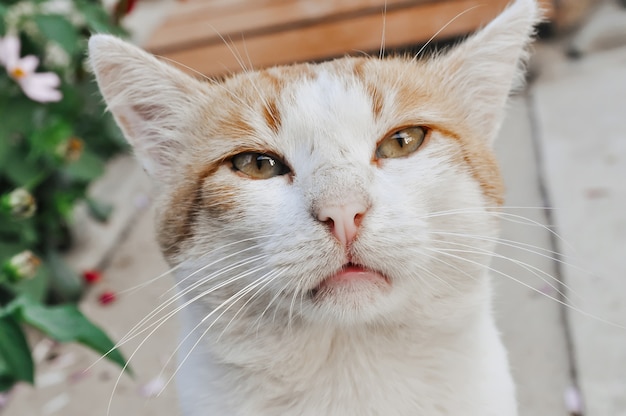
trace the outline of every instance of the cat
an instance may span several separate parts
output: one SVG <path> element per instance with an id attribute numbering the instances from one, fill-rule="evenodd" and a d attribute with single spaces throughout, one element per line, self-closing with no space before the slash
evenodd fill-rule
<path id="1" fill-rule="evenodd" d="M 428 57 L 347 57 L 317 64 L 305 63 L 244 72 L 219 81 L 196 80 L 134 46 L 108 35 L 94 35 L 89 42 L 90 60 L 102 94 L 140 162 L 156 184 L 158 242 L 176 277 L 182 330 L 177 383 L 184 416 L 226 415 L 327 415 L 516 416 L 515 389 L 492 312 L 490 279 L 487 270 L 498 229 L 497 212 L 503 201 L 503 185 L 491 146 L 501 124 L 509 92 L 519 82 L 540 11 L 535 0 L 517 0 L 492 22 L 454 48 Z"/>

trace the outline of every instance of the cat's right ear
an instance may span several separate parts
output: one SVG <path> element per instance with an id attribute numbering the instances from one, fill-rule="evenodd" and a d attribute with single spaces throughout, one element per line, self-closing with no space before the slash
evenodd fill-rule
<path id="1" fill-rule="evenodd" d="M 165 181 L 183 147 L 181 141 L 185 138 L 184 130 L 190 123 L 190 112 L 195 108 L 200 108 L 198 101 L 202 99 L 204 89 L 208 89 L 207 85 L 160 61 L 153 56 L 130 44 L 110 35 L 93 35 L 89 41 L 89 59 L 100 89 L 110 111 L 134 150 L 135 154 L 149 175 L 159 182 Z"/>

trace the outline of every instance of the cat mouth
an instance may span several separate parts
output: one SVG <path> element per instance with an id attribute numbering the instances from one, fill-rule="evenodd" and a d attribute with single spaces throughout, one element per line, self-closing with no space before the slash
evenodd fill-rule
<path id="1" fill-rule="evenodd" d="M 389 278 L 379 272 L 351 262 L 343 265 L 341 269 L 335 273 L 328 276 L 314 288 L 308 291 L 309 296 L 314 300 L 326 295 L 336 292 L 340 292 L 344 293 L 365 290 L 385 290 L 390 288 L 391 284 Z"/>

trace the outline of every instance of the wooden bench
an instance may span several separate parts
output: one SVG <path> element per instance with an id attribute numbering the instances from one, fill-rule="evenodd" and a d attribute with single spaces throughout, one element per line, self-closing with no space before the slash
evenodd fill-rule
<path id="1" fill-rule="evenodd" d="M 440 40 L 469 33 L 491 20 L 508 4 L 509 0 L 272 0 L 187 0 L 179 3 L 163 25 L 153 35 L 146 46 L 151 51 L 209 76 L 213 76 L 253 67 L 258 68 L 301 61 L 320 60 L 347 54 L 378 53 L 384 38 L 384 48 L 395 48 L 425 43 L 433 36 Z M 556 16 L 553 0 L 541 0 L 550 17 Z"/>

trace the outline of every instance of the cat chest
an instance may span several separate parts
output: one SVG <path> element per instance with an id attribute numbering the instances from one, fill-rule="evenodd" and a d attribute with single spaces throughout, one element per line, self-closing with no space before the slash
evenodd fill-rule
<path id="1" fill-rule="evenodd" d="M 462 382 L 455 374 L 459 365 L 452 361 L 444 362 L 426 357 L 394 356 L 381 352 L 371 354 L 356 350 L 345 350 L 322 358 L 302 355 L 298 363 L 290 364 L 283 362 L 281 367 L 265 369 L 245 377 L 247 386 L 236 395 L 250 398 L 243 406 L 241 414 L 270 415 L 386 415 L 420 415 L 437 416 L 461 414 L 461 409 L 467 409 L 472 399 L 461 386 Z"/>

